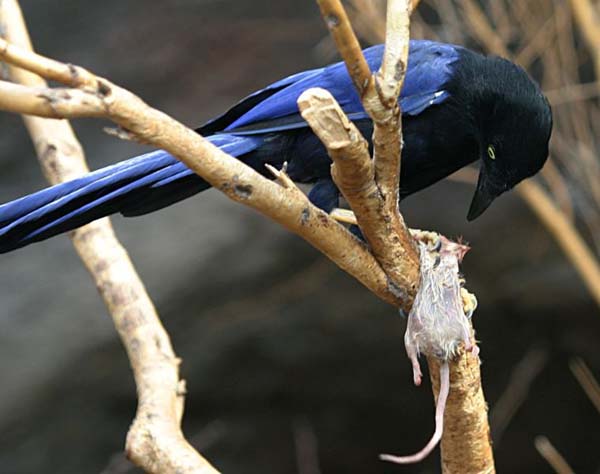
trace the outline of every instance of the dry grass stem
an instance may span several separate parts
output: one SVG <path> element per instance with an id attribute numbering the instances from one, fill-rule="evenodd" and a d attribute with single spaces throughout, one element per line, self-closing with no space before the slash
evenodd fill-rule
<path id="1" fill-rule="evenodd" d="M 593 57 L 597 78 L 600 78 L 600 10 L 597 1 L 595 5 L 589 0 L 570 0 L 575 16 Z"/>
<path id="2" fill-rule="evenodd" d="M 527 398 L 532 384 L 536 378 L 541 372 L 547 363 L 548 355 L 547 351 L 537 348 L 531 348 L 512 370 L 509 382 L 500 397 L 491 410 L 490 418 L 490 422 L 492 429 L 492 438 L 497 445 L 500 441 L 503 434 L 518 410 Z"/>
<path id="3" fill-rule="evenodd" d="M 573 225 L 569 222 L 568 218 L 552 201 L 538 184 L 534 181 L 529 180 L 520 184 L 517 188 L 518 193 L 527 203 L 554 238 L 577 270 L 592 296 L 598 305 L 600 305 L 600 267 L 594 255 Z"/>
<path id="4" fill-rule="evenodd" d="M 600 414 L 600 385 L 585 362 L 580 358 L 575 358 L 570 361 L 569 366 L 571 371 L 592 403 Z"/>
<path id="5" fill-rule="evenodd" d="M 584 101 L 600 97 L 600 82 L 591 82 L 591 83 L 568 85 L 557 89 L 544 91 L 547 97 L 552 106 L 557 106 L 568 103 L 578 101 Z"/>
<path id="6" fill-rule="evenodd" d="M 569 465 L 564 458 L 556 449 L 546 436 L 537 436 L 534 441 L 535 446 L 540 454 L 554 470 L 556 474 L 575 474 L 573 470 Z"/>

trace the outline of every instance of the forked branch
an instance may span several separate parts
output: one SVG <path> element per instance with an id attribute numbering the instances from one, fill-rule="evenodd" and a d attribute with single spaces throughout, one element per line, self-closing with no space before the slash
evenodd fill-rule
<path id="1" fill-rule="evenodd" d="M 350 51 L 338 46 L 367 113 L 371 116 L 374 126 L 373 142 L 374 156 L 370 159 L 366 142 L 344 113 L 331 94 L 318 88 L 307 91 L 299 98 L 299 106 L 303 116 L 326 147 L 333 161 L 332 176 L 353 210 L 358 224 L 378 260 L 393 282 L 400 283 L 399 289 L 416 288 L 420 279 L 418 257 L 408 231 L 398 211 L 400 160 L 402 145 L 401 114 L 398 99 L 406 71 L 408 51 L 408 2 L 388 0 L 386 45 L 381 69 L 367 80 L 364 74 L 364 68 L 355 66 L 364 64 L 354 33 L 348 24 L 339 0 L 318 0 L 323 16 L 337 44 L 351 45 Z M 401 463 L 417 462 L 432 450 L 442 435 L 443 420 L 448 419 L 448 428 L 444 431 L 442 447 L 442 464 L 444 472 L 487 473 L 494 472 L 494 463 L 489 436 L 486 405 L 482 390 L 479 366 L 480 362 L 468 328 L 470 324 L 464 315 L 469 304 L 474 304 L 474 298 L 467 297 L 468 302 L 456 311 L 457 320 L 462 321 L 464 346 L 470 351 L 461 350 L 453 360 L 449 355 L 438 360 L 438 349 L 427 352 L 429 364 L 431 374 L 445 374 L 440 390 L 439 376 L 433 390 L 439 402 L 436 412 L 436 432 L 426 447 L 414 456 L 395 456 L 383 455 L 380 459 Z M 415 383 L 421 381 L 416 352 L 407 344 L 407 349 L 415 371 Z M 352 222 L 351 216 L 338 210 L 334 215 L 341 220 Z M 422 341 L 429 339 L 424 327 L 420 325 Z M 444 402 L 449 391 L 448 408 L 444 417 Z M 455 273 L 450 279 L 455 283 L 458 277 Z M 456 440 L 468 440 L 466 447 L 460 442 Z M 447 335 L 453 334 L 452 327 L 448 327 Z M 446 315 L 436 314 L 440 318 L 446 320 Z M 439 288 L 434 293 L 446 291 Z M 440 371 L 440 362 L 445 369 Z M 332 17 L 341 21 L 331 21 Z"/>
<path id="2" fill-rule="evenodd" d="M 401 150 L 402 146 L 401 113 L 397 99 L 403 83 L 408 60 L 410 2 L 406 0 L 389 0 L 388 8 L 386 43 L 380 70 L 373 74 L 363 55 L 356 37 L 340 0 L 318 0 L 322 14 L 356 87 L 364 108 L 373 121 L 374 128 L 373 137 L 374 156 L 372 161 L 366 151 L 356 155 L 354 161 L 337 159 L 331 172 L 339 188 L 355 213 L 361 230 L 375 255 L 394 287 L 414 297 L 419 279 L 418 255 L 404 222 L 398 210 Z M 305 118 L 322 140 L 331 132 L 318 132 L 314 117 L 318 112 L 318 102 L 326 100 L 330 105 L 333 99 L 312 97 L 306 94 L 300 104 Z M 325 142 L 331 157 L 337 153 Z M 338 117 L 344 114 L 336 103 Z M 340 119 L 335 126 L 331 121 L 331 127 L 340 125 Z"/>

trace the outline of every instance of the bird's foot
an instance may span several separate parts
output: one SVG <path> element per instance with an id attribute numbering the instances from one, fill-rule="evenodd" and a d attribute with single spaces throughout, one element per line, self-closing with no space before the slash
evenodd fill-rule
<path id="1" fill-rule="evenodd" d="M 357 221 L 354 212 L 350 210 L 338 208 L 336 208 L 331 211 L 330 216 L 335 220 L 342 223 L 353 225 L 357 225 Z"/>

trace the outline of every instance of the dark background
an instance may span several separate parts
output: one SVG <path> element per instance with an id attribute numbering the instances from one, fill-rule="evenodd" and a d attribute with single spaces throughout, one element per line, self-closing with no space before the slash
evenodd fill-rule
<path id="1" fill-rule="evenodd" d="M 172 338 L 189 388 L 183 429 L 197 447 L 224 473 L 439 472 L 437 454 L 415 467 L 392 466 L 377 461 L 378 452 L 407 454 L 422 446 L 434 429 L 430 383 L 414 388 L 403 346 L 404 321 L 387 306 L 302 241 L 260 216 L 211 190 L 162 211 L 136 219 L 113 218 L 118 235 L 129 250 Z M 468 185 L 445 181 L 403 202 L 404 217 L 412 227 L 434 229 L 452 237 L 463 236 L 473 247 L 463 266 L 469 288 L 478 295 L 480 306 L 473 319 L 481 342 L 482 376 L 495 430 L 495 452 L 499 472 L 551 472 L 532 444 L 535 435 L 546 434 L 578 472 L 600 472 L 600 417 L 568 369 L 569 359 L 580 355 L 597 375 L 600 371 L 600 317 L 578 276 L 540 223 L 514 194 L 504 196 L 474 224 L 464 219 L 473 189 Z M 125 472 L 130 468 L 119 455 L 136 406 L 134 386 L 126 357 L 106 311 L 66 237 L 59 237 L 0 257 L 0 473 L 62 472 Z M 100 2 L 23 0 L 22 5 L 37 51 L 88 68 L 139 94 L 142 98 L 190 126 L 196 126 L 255 89 L 291 73 L 328 62 L 326 31 L 312 1 L 168 0 L 160 2 L 107 0 Z M 10 200 L 45 186 L 28 137 L 18 116 L 0 116 L 0 202 Z M 143 147 L 104 135 L 100 121 L 83 119 L 74 123 L 93 169 L 146 151 Z M 525 396 L 512 417 L 493 411 L 501 397 L 515 400 L 521 390 Z"/>

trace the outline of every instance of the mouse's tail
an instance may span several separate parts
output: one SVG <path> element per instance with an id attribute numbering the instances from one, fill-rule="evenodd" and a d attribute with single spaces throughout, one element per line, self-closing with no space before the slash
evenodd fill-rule
<path id="1" fill-rule="evenodd" d="M 119 212 L 126 216 L 140 215 L 160 209 L 209 188 L 209 184 L 168 153 L 160 149 L 93 172 L 74 180 L 56 185 L 0 206 L 0 253 L 4 253 L 76 228 L 97 219 Z M 241 137 L 229 135 L 216 135 L 207 138 L 214 144 L 231 155 L 239 157 L 251 152 L 260 146 L 262 140 L 257 137 Z"/>
<path id="2" fill-rule="evenodd" d="M 434 433 L 427 444 L 418 452 L 412 455 L 404 456 L 400 456 L 385 454 L 379 456 L 380 460 L 387 461 L 399 464 L 408 464 L 420 462 L 429 455 L 441 440 L 443 433 L 444 416 L 446 403 L 449 392 L 449 363 L 445 360 L 440 363 L 440 388 L 436 406 L 435 425 L 435 429 Z"/>

